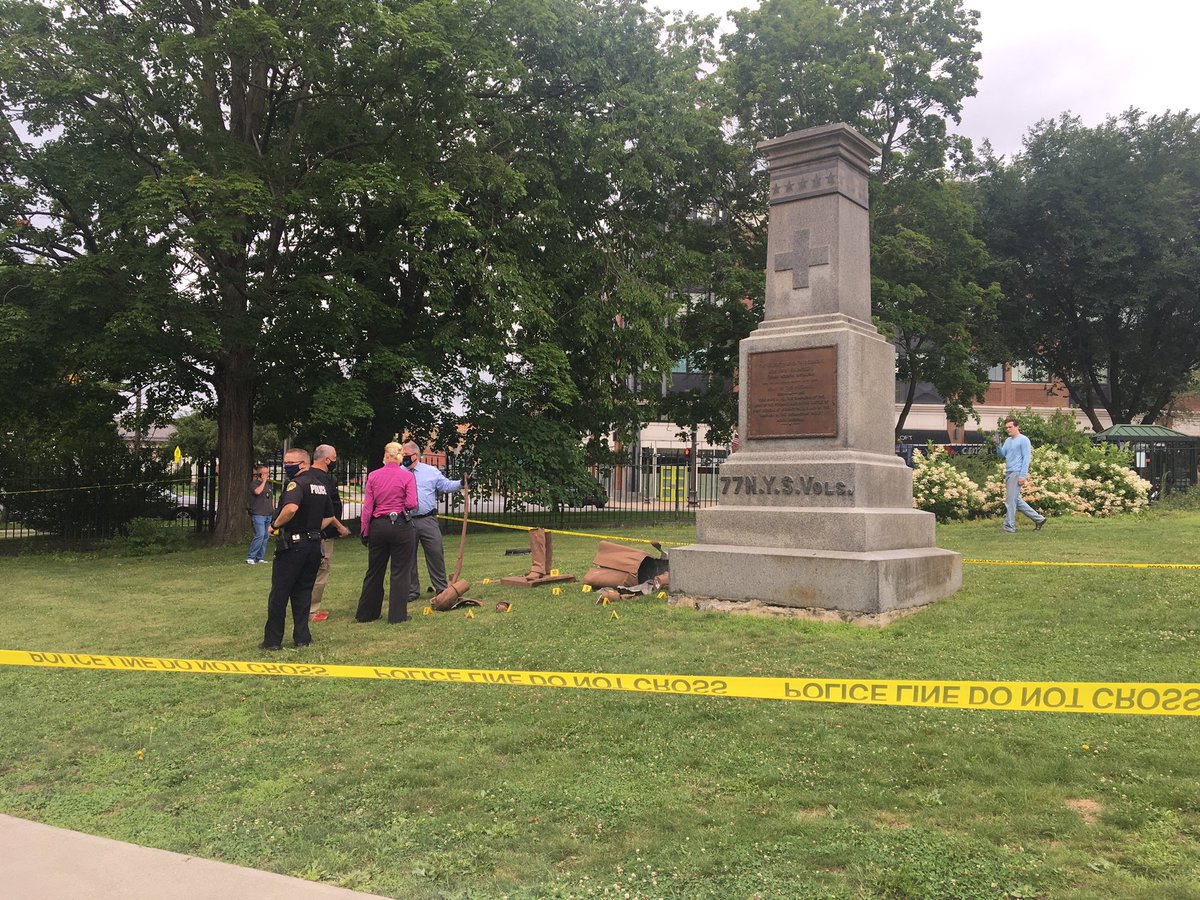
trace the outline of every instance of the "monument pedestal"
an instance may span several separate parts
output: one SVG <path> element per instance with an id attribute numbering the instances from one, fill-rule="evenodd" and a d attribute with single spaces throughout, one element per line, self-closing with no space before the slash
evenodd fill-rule
<path id="1" fill-rule="evenodd" d="M 671 551 L 671 591 L 691 596 L 871 615 L 926 605 L 961 587 L 961 556 L 936 547 L 934 515 L 912 508 L 912 472 L 894 452 L 894 347 L 870 324 L 869 255 L 866 172 L 876 148 L 847 126 L 835 125 L 801 132 L 764 143 L 772 180 L 765 322 L 740 344 L 741 389 L 739 407 L 740 450 L 723 463 L 719 478 L 717 507 L 697 512 L 697 544 Z"/>
<path id="2" fill-rule="evenodd" d="M 961 555 L 935 547 L 858 552 L 705 544 L 671 550 L 671 588 L 682 580 L 685 586 L 676 590 L 689 596 L 739 601 L 759 601 L 779 606 L 840 611 L 858 615 L 872 615 L 927 605 L 961 588 Z"/>

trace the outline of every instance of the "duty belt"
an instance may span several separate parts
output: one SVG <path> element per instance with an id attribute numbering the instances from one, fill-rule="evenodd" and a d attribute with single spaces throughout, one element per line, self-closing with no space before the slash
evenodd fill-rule
<path id="1" fill-rule="evenodd" d="M 387 519 L 393 524 L 395 524 L 399 521 L 403 520 L 407 522 L 413 517 L 411 515 L 401 512 L 393 512 L 372 517 L 372 520 Z"/>
<path id="2" fill-rule="evenodd" d="M 429 512 L 417 514 L 413 514 L 412 517 L 414 519 L 427 517 L 432 516 L 436 516 L 437 512 L 436 509 Z"/>
<path id="3" fill-rule="evenodd" d="M 287 538 L 293 542 L 297 542 L 301 540 L 314 540 L 319 541 L 323 539 L 323 534 L 319 531 L 313 532 L 299 532 L 291 533 Z"/>

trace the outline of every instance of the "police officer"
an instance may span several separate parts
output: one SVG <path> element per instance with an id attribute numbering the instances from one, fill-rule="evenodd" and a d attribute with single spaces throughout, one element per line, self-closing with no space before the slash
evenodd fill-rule
<path id="1" fill-rule="evenodd" d="M 335 538 L 348 536 L 351 532 L 338 518 L 342 513 L 342 504 L 337 485 L 332 474 L 337 461 L 337 450 L 332 445 L 322 444 L 315 448 L 312 454 L 312 463 L 307 471 L 324 485 L 333 505 L 335 518 L 333 524 L 324 530 L 324 538 L 321 545 L 322 557 L 312 592 L 311 607 L 309 613 L 310 621 L 317 622 L 324 621 L 328 616 L 328 612 L 320 608 L 331 569 L 331 560 Z"/>
<path id="2" fill-rule="evenodd" d="M 280 506 L 271 524 L 272 532 L 278 532 L 277 548 L 274 560 L 264 637 L 258 649 L 273 651 L 281 650 L 288 603 L 290 599 L 293 619 L 293 640 L 297 648 L 310 644 L 309 613 L 312 590 L 321 560 L 322 529 L 334 522 L 333 504 L 324 483 L 308 472 L 309 455 L 307 451 L 293 448 L 287 451 L 284 458 L 285 487 Z"/>

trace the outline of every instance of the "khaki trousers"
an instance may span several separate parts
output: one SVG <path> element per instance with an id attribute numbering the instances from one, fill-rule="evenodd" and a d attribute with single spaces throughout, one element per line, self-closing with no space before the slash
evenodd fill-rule
<path id="1" fill-rule="evenodd" d="M 335 542 L 331 539 L 325 539 L 320 542 L 323 554 L 312 591 L 312 597 L 310 609 L 310 615 L 320 609 L 326 585 L 330 576 L 332 548 Z"/>

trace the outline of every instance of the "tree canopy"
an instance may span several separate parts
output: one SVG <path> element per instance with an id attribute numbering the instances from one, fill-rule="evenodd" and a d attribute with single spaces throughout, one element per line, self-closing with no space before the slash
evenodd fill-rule
<path id="1" fill-rule="evenodd" d="M 1062 381 L 1097 431 L 1102 430 L 1101 410 L 1115 423 L 1152 423 L 1200 363 L 1200 117 L 1186 112 L 1151 116 L 1132 110 L 1091 129 L 1070 115 L 1038 123 L 1026 136 L 1024 151 L 1009 164 L 992 158 L 979 185 L 989 247 L 998 259 L 1007 296 L 999 318 L 1018 357 Z"/>
<path id="2" fill-rule="evenodd" d="M 375 448 L 397 431 L 452 433 L 459 402 L 497 458 L 514 438 L 566 448 L 582 435 L 628 434 L 646 414 L 634 375 L 667 368 L 676 354 L 662 335 L 696 256 L 687 250 L 688 212 L 711 193 L 708 166 L 721 160 L 719 122 L 703 104 L 683 102 L 710 56 L 712 22 L 667 22 L 630 0 L 383 3 L 366 0 L 77 3 L 2 0 L 0 9 L 0 79 L 6 120 L 0 202 L 11 263 L 41 266 L 61 296 L 86 297 L 94 313 L 99 362 L 138 382 L 164 384 L 168 393 L 214 397 L 223 482 L 249 469 L 253 415 Z M 222 509 L 217 540 L 240 538 L 238 510 Z"/>
<path id="3" fill-rule="evenodd" d="M 897 379 L 906 388 L 902 407 L 897 420 L 897 434 L 902 430 L 920 382 L 932 383 L 944 400 L 948 419 L 962 426 L 976 403 L 983 400 L 988 386 L 988 365 L 1002 360 L 1005 352 L 997 333 L 996 305 L 1001 293 L 998 284 L 981 285 L 989 260 L 984 244 L 976 236 L 975 210 L 963 195 L 961 183 L 947 178 L 902 178 L 876 184 L 872 205 L 872 295 L 874 316 L 895 338 L 897 349 Z"/>

